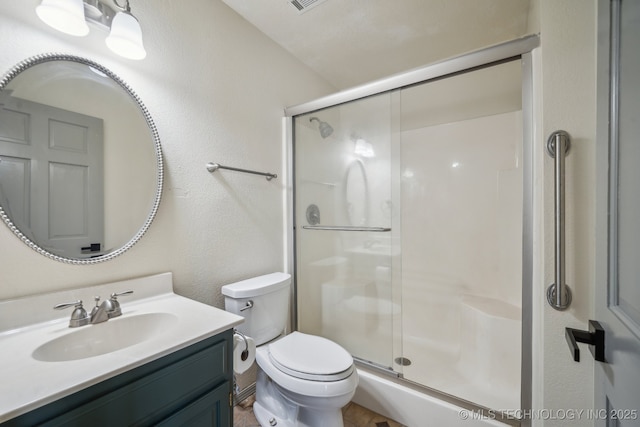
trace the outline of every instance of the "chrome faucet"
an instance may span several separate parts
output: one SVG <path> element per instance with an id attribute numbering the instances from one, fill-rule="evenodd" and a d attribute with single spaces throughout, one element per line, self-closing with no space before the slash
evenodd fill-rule
<path id="1" fill-rule="evenodd" d="M 105 301 L 99 306 L 100 297 L 95 295 L 94 299 L 95 301 L 95 305 L 92 310 L 90 316 L 90 323 L 93 324 L 101 323 L 107 321 L 109 318 L 107 310 L 107 302 L 109 301 Z"/>
<path id="2" fill-rule="evenodd" d="M 83 307 L 81 300 L 69 303 L 64 303 L 54 306 L 54 309 L 64 309 L 73 306 L 75 307 L 68 326 L 72 328 L 83 326 L 89 324 L 95 324 L 104 322 L 112 318 L 122 315 L 121 306 L 117 299 L 120 296 L 132 294 L 132 290 L 111 294 L 110 299 L 106 300 L 99 304 L 100 299 L 99 295 L 94 297 L 95 305 L 92 310 L 90 316 Z"/>

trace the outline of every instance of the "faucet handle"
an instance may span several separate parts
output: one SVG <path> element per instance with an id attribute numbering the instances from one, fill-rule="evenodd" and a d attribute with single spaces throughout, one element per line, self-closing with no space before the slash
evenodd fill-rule
<path id="1" fill-rule="evenodd" d="M 83 304 L 82 300 L 78 300 L 74 302 L 65 303 L 61 303 L 54 306 L 53 309 L 58 310 L 65 309 L 69 307 L 74 306 L 78 308 L 82 308 L 82 304 Z"/>
<path id="2" fill-rule="evenodd" d="M 78 300 L 74 302 L 57 304 L 53 308 L 57 310 L 65 309 L 74 306 L 75 308 L 72 313 L 69 323 L 69 327 L 72 328 L 87 325 L 89 322 L 90 318 L 83 306 L 82 300 Z"/>
<path id="3" fill-rule="evenodd" d="M 121 315 L 122 313 L 121 309 L 120 304 L 117 299 L 117 297 L 122 296 L 133 294 L 133 290 L 129 290 L 124 292 L 116 293 L 112 293 L 110 298 L 111 308 L 108 313 L 109 318 L 117 317 Z"/>
<path id="4" fill-rule="evenodd" d="M 122 296 L 132 294 L 135 292 L 133 290 L 129 290 L 127 291 L 126 291 L 118 293 L 112 293 L 111 296 L 112 299 L 117 299 L 118 296 Z"/>

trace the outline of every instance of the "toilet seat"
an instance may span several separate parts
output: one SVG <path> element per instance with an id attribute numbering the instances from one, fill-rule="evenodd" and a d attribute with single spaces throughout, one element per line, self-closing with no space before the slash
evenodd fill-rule
<path id="1" fill-rule="evenodd" d="M 339 381 L 349 377 L 354 372 L 353 357 L 343 348 L 330 340 L 320 337 L 298 332 L 294 332 L 269 345 L 269 359 L 277 369 L 289 375 L 300 379 L 323 382 Z"/>
<path id="2" fill-rule="evenodd" d="M 317 381 L 304 379 L 295 377 L 286 373 L 275 366 L 269 354 L 268 346 L 261 346 L 256 349 L 256 361 L 258 366 L 272 381 L 282 394 L 295 393 L 309 398 L 322 397 L 333 397 L 342 396 L 354 393 L 358 383 L 358 378 L 357 369 L 353 369 L 352 375 L 342 380 L 334 381 Z"/>

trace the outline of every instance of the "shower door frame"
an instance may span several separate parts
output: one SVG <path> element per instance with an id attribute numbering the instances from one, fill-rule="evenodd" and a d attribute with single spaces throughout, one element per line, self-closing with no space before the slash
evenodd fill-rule
<path id="1" fill-rule="evenodd" d="M 291 326 L 292 330 L 298 330 L 297 305 L 296 245 L 294 152 L 294 117 L 369 97 L 483 68 L 502 63 L 520 60 L 522 67 L 522 119 L 523 141 L 523 229 L 522 242 L 523 248 L 522 271 L 522 337 L 521 360 L 521 409 L 524 411 L 532 409 L 532 317 L 533 259 L 534 255 L 533 242 L 533 199 L 534 195 L 533 182 L 533 137 L 534 133 L 533 90 L 533 66 L 532 51 L 540 45 L 539 35 L 534 34 L 397 74 L 308 102 L 285 108 L 283 121 L 285 178 L 286 182 L 285 211 L 285 271 L 292 271 L 293 283 L 292 291 Z M 507 409 L 505 408 L 483 408 L 474 403 L 450 396 L 438 390 L 402 379 L 398 374 L 400 380 L 431 394 L 435 394 L 462 407 L 483 410 Z M 530 420 L 524 419 L 515 421 L 524 426 L 530 425 Z"/>

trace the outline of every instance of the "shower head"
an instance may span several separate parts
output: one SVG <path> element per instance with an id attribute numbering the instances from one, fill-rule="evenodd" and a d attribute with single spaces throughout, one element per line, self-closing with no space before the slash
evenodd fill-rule
<path id="1" fill-rule="evenodd" d="M 319 124 L 319 131 L 323 139 L 326 138 L 332 134 L 334 130 L 331 125 L 318 119 L 317 117 L 310 117 L 310 122 L 314 121 L 314 120 L 318 122 Z"/>

